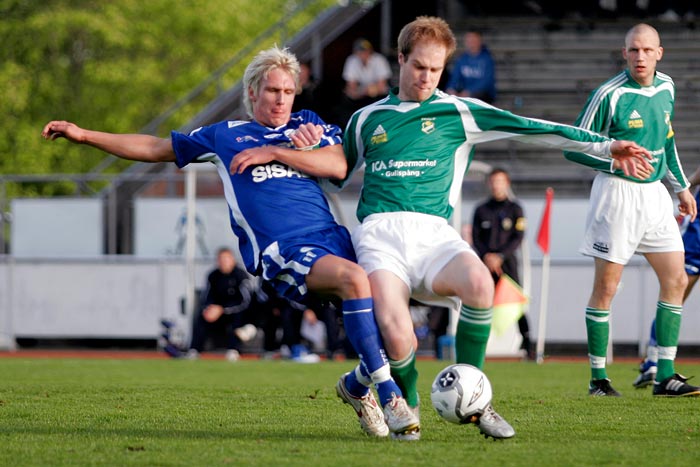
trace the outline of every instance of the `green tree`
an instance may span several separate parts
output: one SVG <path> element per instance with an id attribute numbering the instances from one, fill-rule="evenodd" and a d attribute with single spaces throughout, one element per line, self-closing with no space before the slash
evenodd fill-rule
<path id="1" fill-rule="evenodd" d="M 170 0 L 117 0 L 113 1 L 67 0 L 32 1 L 22 0 L 0 0 L 0 41 L 0 89 L 4 90 L 0 104 L 0 174 L 88 173 L 103 160 L 93 149 L 74 145 L 47 144 L 40 139 L 41 128 L 48 120 L 62 118 L 93 128 L 116 132 L 136 132 L 162 113 L 225 63 L 262 31 L 284 18 L 292 0 L 192 0 L 185 2 Z M 8 196 L 44 196 L 68 194 L 75 188 L 70 183 L 12 185 Z M 213 87 L 197 102 L 187 106 L 168 120 L 168 128 L 179 128 L 216 95 Z M 305 14 L 289 23 L 290 34 L 299 29 L 321 11 L 333 4 L 332 0 L 312 1 Z M 225 89 L 239 81 L 245 62 L 223 76 L 218 86 Z M 117 162 L 109 168 L 114 171 L 123 170 L 129 163 Z"/>

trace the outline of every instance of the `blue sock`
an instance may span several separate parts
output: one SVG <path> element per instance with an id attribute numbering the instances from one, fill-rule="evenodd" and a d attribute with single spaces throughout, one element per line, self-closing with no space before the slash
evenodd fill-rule
<path id="1" fill-rule="evenodd" d="M 343 301 L 343 316 L 345 331 L 350 341 L 360 357 L 366 373 L 375 385 L 382 406 L 392 399 L 393 395 L 402 396 L 401 391 L 391 377 L 389 365 L 378 328 L 373 313 L 373 298 L 362 298 Z"/>
<path id="2" fill-rule="evenodd" d="M 355 371 L 350 371 L 345 377 L 345 386 L 349 393 L 355 397 L 363 397 L 369 390 L 368 385 L 364 384 L 358 380 L 357 376 Z M 371 385 L 371 380 L 368 375 L 365 380 L 370 382 Z"/>

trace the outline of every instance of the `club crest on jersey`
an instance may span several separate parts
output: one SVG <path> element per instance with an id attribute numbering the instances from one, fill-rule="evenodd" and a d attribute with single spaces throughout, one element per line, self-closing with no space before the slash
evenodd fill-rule
<path id="1" fill-rule="evenodd" d="M 638 112 L 637 110 L 633 110 L 630 115 L 628 121 L 628 128 L 635 129 L 644 128 L 644 122 L 641 116 Z"/>
<path id="2" fill-rule="evenodd" d="M 421 126 L 421 131 L 426 134 L 429 134 L 435 131 L 435 123 L 434 119 L 422 119 Z"/>
<path id="3" fill-rule="evenodd" d="M 664 111 L 665 116 L 664 120 L 668 128 L 667 138 L 670 138 L 674 136 L 674 132 L 672 127 L 671 120 L 670 112 L 668 111 Z"/>
<path id="4" fill-rule="evenodd" d="M 380 123 L 375 129 L 373 133 L 371 138 L 371 142 L 373 145 L 378 144 L 386 143 L 388 141 L 388 137 L 386 132 Z"/>

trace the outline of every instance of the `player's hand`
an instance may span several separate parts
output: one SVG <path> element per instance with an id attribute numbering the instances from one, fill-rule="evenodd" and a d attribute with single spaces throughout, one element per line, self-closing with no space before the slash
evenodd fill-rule
<path id="1" fill-rule="evenodd" d="M 697 215 L 697 205 L 695 199 L 688 188 L 678 193 L 679 202 L 679 211 L 681 214 L 690 216 L 690 222 L 694 221 Z"/>
<path id="2" fill-rule="evenodd" d="M 215 304 L 211 304 L 204 309 L 202 313 L 204 318 L 206 322 L 212 323 L 219 319 L 219 318 L 223 313 L 223 307 Z"/>
<path id="3" fill-rule="evenodd" d="M 632 176 L 641 180 L 646 180 L 654 173 L 653 168 L 643 159 L 634 158 L 629 156 L 621 156 L 613 160 L 613 169 L 617 170 L 621 170 L 628 176 Z"/>
<path id="4" fill-rule="evenodd" d="M 238 153 L 233 159 L 230 165 L 230 174 L 239 174 L 244 172 L 248 167 L 258 165 L 269 163 L 274 159 L 273 147 L 269 146 L 260 146 L 262 147 L 248 148 Z"/>
<path id="5" fill-rule="evenodd" d="M 649 162 L 652 158 L 651 153 L 646 149 L 631 141 L 619 140 L 621 141 L 613 141 L 610 148 L 611 152 L 611 157 L 616 160 L 613 164 L 614 168 L 622 170 L 625 175 L 635 177 L 643 180 L 649 177 L 653 172 L 653 168 Z"/>
<path id="6" fill-rule="evenodd" d="M 297 149 L 310 149 L 318 145 L 324 132 L 322 126 L 311 123 L 306 123 L 299 126 L 299 128 L 289 136 Z"/>
<path id="7" fill-rule="evenodd" d="M 45 125 L 42 131 L 42 137 L 48 140 L 54 140 L 58 138 L 63 137 L 73 142 L 79 143 L 84 140 L 84 130 L 71 122 L 63 121 L 51 121 Z"/>

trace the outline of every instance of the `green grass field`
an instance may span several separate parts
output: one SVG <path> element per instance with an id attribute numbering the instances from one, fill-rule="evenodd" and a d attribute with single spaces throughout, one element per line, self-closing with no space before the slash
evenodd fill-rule
<path id="1" fill-rule="evenodd" d="M 324 362 L 310 366 L 288 362 L 245 360 L 234 364 L 223 361 L 46 359 L 0 358 L 0 466 L 110 465 L 186 466 L 251 465 L 276 466 L 452 466 L 651 466 L 695 464 L 700 437 L 700 398 L 678 399 L 653 399 L 649 390 L 633 390 L 634 363 L 614 363 L 609 372 L 623 398 L 591 398 L 586 395 L 587 363 L 547 362 L 542 365 L 518 362 L 487 361 L 485 369 L 494 387 L 494 406 L 517 430 L 516 438 L 505 441 L 485 440 L 476 427 L 452 425 L 440 419 L 430 405 L 430 385 L 435 374 L 447 363 L 439 361 L 420 361 L 422 412 L 422 440 L 406 444 L 385 439 L 369 439 L 362 434 L 351 408 L 338 400 L 333 389 L 339 375 L 351 368 L 354 362 Z M 679 364 L 677 370 L 688 375 L 700 375 L 700 364 Z"/>

